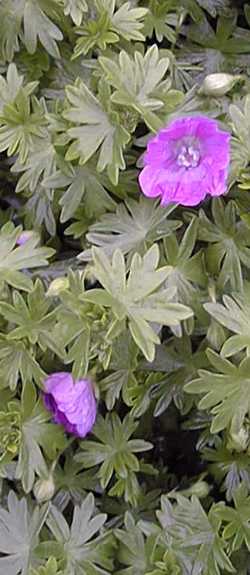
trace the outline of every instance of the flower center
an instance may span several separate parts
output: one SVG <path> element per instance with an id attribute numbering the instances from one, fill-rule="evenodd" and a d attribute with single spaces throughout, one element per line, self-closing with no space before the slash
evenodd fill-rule
<path id="1" fill-rule="evenodd" d="M 188 145 L 184 144 L 185 145 L 182 145 L 177 156 L 177 164 L 180 166 L 187 168 L 195 167 L 199 164 L 200 158 L 200 153 L 198 149 L 192 145 Z"/>

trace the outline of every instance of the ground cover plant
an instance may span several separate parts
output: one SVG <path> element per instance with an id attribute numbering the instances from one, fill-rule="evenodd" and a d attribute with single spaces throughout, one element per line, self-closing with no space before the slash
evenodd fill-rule
<path id="1" fill-rule="evenodd" d="M 217 575 L 250 573 L 250 118 L 250 4 L 224 0 L 0 0 L 0 506 L 0 574 L 11 575 Z"/>

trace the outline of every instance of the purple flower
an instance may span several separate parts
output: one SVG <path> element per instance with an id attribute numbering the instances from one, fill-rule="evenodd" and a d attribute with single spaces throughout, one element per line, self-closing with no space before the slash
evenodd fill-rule
<path id="1" fill-rule="evenodd" d="M 220 130 L 217 122 L 204 116 L 191 116 L 177 119 L 173 121 L 165 128 L 159 131 L 157 135 L 149 141 L 144 158 L 144 167 L 139 176 L 140 185 L 144 194 L 149 197 L 161 196 L 161 204 L 166 205 L 173 202 L 188 206 L 198 205 L 208 193 L 213 196 L 220 196 L 226 192 L 226 184 L 230 155 L 230 133 Z"/>
<path id="2" fill-rule="evenodd" d="M 71 373 L 59 372 L 51 375 L 45 380 L 44 385 L 45 390 L 44 397 L 44 403 L 47 409 L 52 412 L 54 422 L 63 425 L 66 431 L 80 437 L 85 437 L 92 428 L 95 422 L 97 409 L 96 402 L 91 382 L 85 379 L 74 382 Z"/>

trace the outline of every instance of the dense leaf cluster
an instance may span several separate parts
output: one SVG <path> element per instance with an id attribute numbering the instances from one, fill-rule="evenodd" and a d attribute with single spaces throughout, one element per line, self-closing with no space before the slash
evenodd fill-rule
<path id="1" fill-rule="evenodd" d="M 6 575 L 177 575 L 247 575 L 250 571 L 250 202 L 250 9 L 248 3 L 225 0 L 0 0 L 0 467 L 0 572 Z M 232 135 L 228 194 L 222 199 L 207 200 L 199 208 L 161 207 L 157 200 L 146 199 L 139 190 L 138 176 L 148 138 L 173 118 L 198 112 L 217 119 Z M 91 435 L 81 441 L 68 435 L 53 422 L 41 399 L 45 375 L 58 371 L 70 371 L 75 378 L 92 377 L 98 402 L 98 418 Z M 204 88 L 207 75 L 221 72 L 231 74 L 223 90 Z M 28 240 L 19 246 L 21 230 L 31 230 Z"/>

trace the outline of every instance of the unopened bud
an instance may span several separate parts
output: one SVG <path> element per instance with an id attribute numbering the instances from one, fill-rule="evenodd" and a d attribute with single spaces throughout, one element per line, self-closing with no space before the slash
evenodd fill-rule
<path id="1" fill-rule="evenodd" d="M 33 238 L 37 239 L 37 243 L 40 239 L 40 237 L 38 233 L 34 231 L 30 230 L 26 230 L 26 231 L 21 232 L 16 241 L 16 244 L 19 246 L 24 245 L 29 239 Z"/>
<path id="2" fill-rule="evenodd" d="M 214 73 L 206 76 L 200 89 L 200 93 L 207 96 L 219 97 L 224 95 L 232 89 L 236 83 L 243 79 L 242 77 L 238 75 L 234 76 L 230 74 L 224 73 Z"/>
<path id="3" fill-rule="evenodd" d="M 66 277 L 58 277 L 53 280 L 49 286 L 49 287 L 46 293 L 47 296 L 57 296 L 63 291 L 69 288 L 69 279 Z"/>
<path id="4" fill-rule="evenodd" d="M 209 494 L 210 488 L 209 484 L 205 481 L 203 480 L 201 480 L 197 482 L 192 486 L 189 488 L 190 495 L 194 495 L 198 497 L 199 498 L 203 498 L 207 496 Z"/>
<path id="5" fill-rule="evenodd" d="M 229 439 L 227 444 L 227 448 L 230 450 L 234 450 L 238 452 L 241 452 L 246 450 L 248 446 L 249 440 L 249 434 L 245 427 L 241 427 L 237 432 L 231 431 L 229 435 Z"/>
<path id="6" fill-rule="evenodd" d="M 49 476 L 49 477 L 45 479 L 41 479 L 36 482 L 33 489 L 33 492 L 38 503 L 43 503 L 50 500 L 53 496 L 55 491 L 55 486 L 54 481 L 52 475 Z"/>

